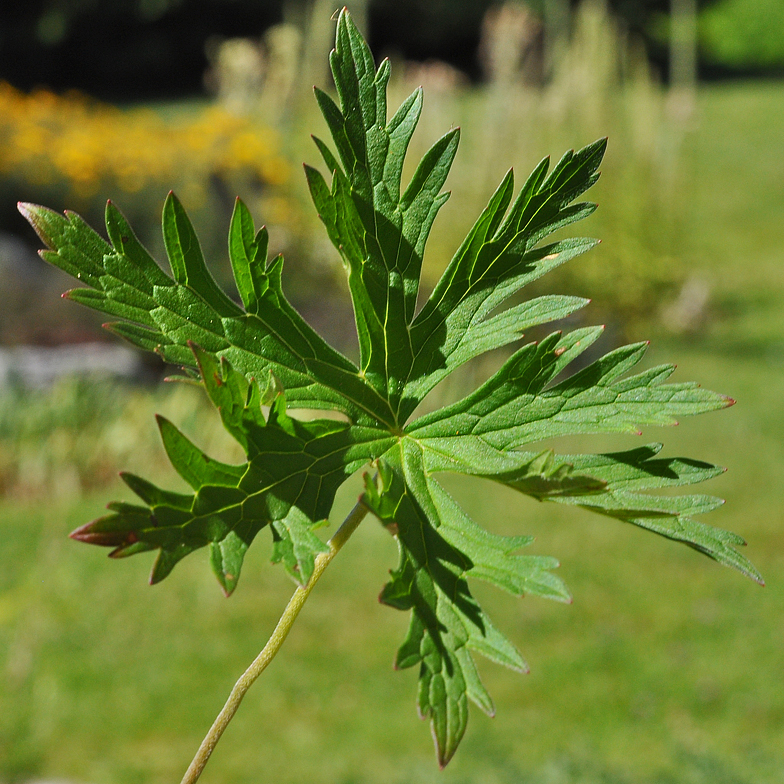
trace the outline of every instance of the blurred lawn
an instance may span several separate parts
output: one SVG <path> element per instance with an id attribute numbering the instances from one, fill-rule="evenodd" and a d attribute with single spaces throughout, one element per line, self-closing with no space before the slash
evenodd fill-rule
<path id="1" fill-rule="evenodd" d="M 780 81 L 767 83 L 719 85 L 703 92 L 700 104 L 700 128 L 688 141 L 683 154 L 692 168 L 692 179 L 695 185 L 690 194 L 692 235 L 684 239 L 696 266 L 713 286 L 717 309 L 706 346 L 722 352 L 728 351 L 748 357 L 750 352 L 765 360 L 781 365 L 784 349 L 784 157 L 784 87 Z"/>
<path id="2" fill-rule="evenodd" d="M 687 142 L 695 186 L 691 201 L 693 233 L 684 238 L 684 259 L 710 281 L 715 294 L 714 320 L 693 340 L 659 339 L 650 361 L 678 361 L 677 380 L 696 379 L 739 400 L 738 406 L 664 432 L 649 428 L 644 439 L 666 441 L 667 451 L 726 464 L 730 471 L 704 488 L 729 500 L 705 521 L 741 533 L 750 541 L 749 555 L 769 581 L 763 589 L 684 547 L 585 513 L 528 501 L 484 483 L 449 481 L 448 486 L 474 517 L 496 531 L 535 533 L 533 552 L 556 555 L 576 600 L 570 607 L 534 599 L 517 600 L 475 585 L 497 623 L 521 647 L 532 673 L 521 677 L 482 662 L 482 671 L 498 709 L 492 722 L 474 710 L 464 745 L 443 775 L 437 772 L 427 728 L 415 719 L 415 670 L 394 673 L 391 661 L 406 628 L 406 615 L 381 606 L 374 600 L 397 555 L 390 537 L 369 519 L 319 585 L 276 662 L 252 690 L 202 778 L 204 782 L 302 782 L 341 784 L 520 784 L 774 784 L 784 781 L 784 531 L 784 485 L 778 475 L 784 463 L 784 353 L 784 271 L 781 260 L 784 237 L 784 85 L 736 85 L 706 89 L 701 96 L 701 126 Z M 105 502 L 124 493 L 115 488 L 75 501 L 6 502 L 3 506 L 0 583 L 0 783 L 44 776 L 94 784 L 154 784 L 177 781 L 234 681 L 265 641 L 292 589 L 281 570 L 269 567 L 267 537 L 262 535 L 247 560 L 240 588 L 231 600 L 224 600 L 202 553 L 185 560 L 160 587 L 144 587 L 151 560 L 143 556 L 112 564 L 98 548 L 85 548 L 66 539 L 64 533 L 100 513 Z M 358 489 L 356 483 L 342 495 L 335 519 L 348 509 Z M 631 439 L 606 439 L 608 449 Z"/>

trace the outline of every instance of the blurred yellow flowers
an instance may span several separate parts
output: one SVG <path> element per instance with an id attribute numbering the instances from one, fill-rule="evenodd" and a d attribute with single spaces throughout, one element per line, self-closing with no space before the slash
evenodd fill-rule
<path id="1" fill-rule="evenodd" d="M 40 88 L 28 95 L 0 81 L 0 178 L 26 182 L 35 187 L 63 189 L 63 196 L 82 202 L 95 198 L 103 187 L 114 193 L 134 194 L 149 186 L 175 187 L 194 208 L 205 201 L 207 187 L 215 178 L 230 181 L 239 176 L 255 185 L 281 186 L 289 179 L 290 164 L 280 155 L 277 133 L 247 116 L 234 114 L 219 105 L 209 104 L 171 114 L 171 120 L 150 108 L 122 109 L 72 91 L 61 96 Z"/>

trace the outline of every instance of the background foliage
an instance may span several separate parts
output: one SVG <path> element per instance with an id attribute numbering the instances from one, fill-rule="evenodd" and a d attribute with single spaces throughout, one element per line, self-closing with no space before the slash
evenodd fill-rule
<path id="1" fill-rule="evenodd" d="M 776 0 L 760 0 L 750 3 L 739 0 L 724 0 L 702 13 L 700 29 L 702 49 L 706 61 L 712 64 L 723 64 L 730 67 L 776 71 L 780 72 L 784 64 L 784 37 L 780 34 L 784 26 L 784 5 Z"/>
<path id="2" fill-rule="evenodd" d="M 0 76 L 27 90 L 44 83 L 56 89 L 76 87 L 107 99 L 167 97 L 201 90 L 201 75 L 208 63 L 204 45 L 214 37 L 259 36 L 273 24 L 300 19 L 316 9 L 327 16 L 336 9 L 319 0 L 70 0 L 33 0 L 25 3 L 4 3 L 0 15 Z M 349 3 L 356 15 L 365 16 L 371 47 L 382 54 L 395 53 L 414 60 L 442 59 L 477 77 L 482 75 L 477 57 L 482 16 L 496 4 L 493 0 L 355 0 Z M 704 54 L 711 63 L 739 71 L 784 65 L 784 57 L 776 35 L 780 7 L 776 0 L 697 0 L 704 12 Z M 666 69 L 667 36 L 662 34 L 663 17 L 670 11 L 669 0 L 608 0 L 608 6 L 630 31 L 644 38 L 659 69 Z M 577 6 L 580 0 L 515 0 L 542 16 L 549 5 Z"/>

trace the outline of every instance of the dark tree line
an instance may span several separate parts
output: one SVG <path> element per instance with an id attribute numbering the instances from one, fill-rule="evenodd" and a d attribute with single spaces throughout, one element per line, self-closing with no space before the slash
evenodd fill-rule
<path id="1" fill-rule="evenodd" d="M 2 3 L 0 14 L 0 77 L 25 90 L 40 84 L 59 90 L 75 87 L 109 99 L 169 97 L 201 90 L 201 76 L 207 66 L 205 44 L 211 36 L 260 36 L 266 28 L 283 20 L 292 7 L 306 7 L 310 0 L 26 0 Z M 477 78 L 479 73 L 476 54 L 484 12 L 497 0 L 368 0 L 367 18 L 369 39 L 376 52 L 392 51 L 413 60 L 443 59 Z M 610 5 L 632 31 L 646 35 L 654 15 L 668 12 L 671 0 L 611 0 Z M 543 13 L 546 0 L 526 0 L 535 11 Z M 711 0 L 699 0 L 702 6 Z"/>
<path id="2" fill-rule="evenodd" d="M 199 90 L 206 65 L 205 43 L 212 36 L 256 36 L 282 19 L 282 0 L 58 0 L 26 0 L 4 3 L 0 12 L 0 77 L 23 89 L 42 84 L 58 90 L 73 87 L 107 98 L 166 97 Z"/>

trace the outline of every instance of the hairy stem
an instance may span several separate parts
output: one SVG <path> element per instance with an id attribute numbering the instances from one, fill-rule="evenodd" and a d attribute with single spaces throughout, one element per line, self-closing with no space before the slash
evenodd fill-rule
<path id="1" fill-rule="evenodd" d="M 328 552 L 316 556 L 313 574 L 307 584 L 296 589 L 267 643 L 257 657 L 235 684 L 226 702 L 200 746 L 180 784 L 192 784 L 198 780 L 214 749 L 237 710 L 247 691 L 271 662 L 281 647 L 305 602 L 324 571 L 349 538 L 366 515 L 369 510 L 359 501 L 351 511 L 335 534 L 328 542 Z"/>

